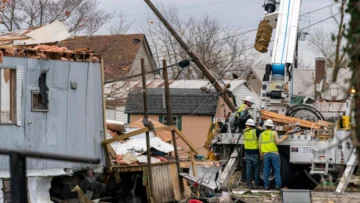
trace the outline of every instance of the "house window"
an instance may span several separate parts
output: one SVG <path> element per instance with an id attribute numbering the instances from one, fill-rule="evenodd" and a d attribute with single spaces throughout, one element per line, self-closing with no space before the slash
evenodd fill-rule
<path id="1" fill-rule="evenodd" d="M 31 92 L 32 110 L 33 111 L 35 111 L 39 112 L 44 111 L 44 112 L 48 111 L 48 103 L 49 105 L 48 97 L 48 93 L 49 89 L 46 84 L 46 73 L 42 73 L 39 78 L 38 84 L 39 86 L 39 90 L 32 90 Z"/>
<path id="2" fill-rule="evenodd" d="M 45 103 L 43 98 L 40 92 L 41 91 L 34 90 L 32 92 L 31 90 L 32 107 L 32 111 L 46 111 L 44 112 L 48 111 L 48 107 L 46 103 Z"/>
<path id="3" fill-rule="evenodd" d="M 0 78 L 0 98 L 1 96 L 0 103 L 0 107 L 1 111 L 0 122 L 2 124 L 15 124 L 16 122 L 16 71 L 15 69 L 3 68 L 5 69 L 1 69 Z"/>
<path id="4" fill-rule="evenodd" d="M 180 116 L 173 116 L 173 125 L 177 127 L 180 130 L 182 130 L 182 117 Z M 167 116 L 159 116 L 159 122 L 160 122 L 165 125 L 168 125 Z"/>

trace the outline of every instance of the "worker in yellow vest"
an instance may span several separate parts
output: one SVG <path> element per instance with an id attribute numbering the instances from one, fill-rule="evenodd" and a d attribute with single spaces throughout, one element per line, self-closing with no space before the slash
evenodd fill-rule
<path id="1" fill-rule="evenodd" d="M 288 137 L 287 133 L 283 138 L 279 139 L 279 137 L 276 131 L 271 129 L 274 127 L 273 120 L 269 119 L 264 122 L 266 123 L 265 124 L 266 130 L 260 134 L 259 142 L 260 156 L 263 157 L 264 165 L 264 173 L 263 171 L 264 185 L 265 189 L 268 190 L 269 188 L 269 178 L 270 168 L 272 167 L 275 173 L 276 190 L 277 189 L 281 189 L 280 163 L 280 156 L 278 151 L 277 144 L 279 144 L 285 141 Z"/>
<path id="2" fill-rule="evenodd" d="M 241 104 L 237 111 L 236 115 L 239 131 L 240 129 L 240 133 L 244 128 L 245 130 L 245 122 L 251 117 L 248 111 L 248 108 L 252 108 L 251 107 L 254 103 L 252 98 L 253 97 L 249 96 L 245 98 L 243 104 Z"/>
<path id="3" fill-rule="evenodd" d="M 243 104 L 241 104 L 237 111 L 238 112 L 237 117 L 241 114 L 240 113 L 249 108 L 252 108 L 250 107 L 254 104 L 253 99 L 251 96 L 247 96 L 244 100 Z"/>
<path id="4" fill-rule="evenodd" d="M 256 127 L 255 123 L 253 119 L 248 119 L 245 124 L 246 126 L 245 130 L 243 131 L 244 141 L 245 154 L 246 164 L 246 182 L 249 189 L 253 189 L 254 188 L 252 184 L 252 178 L 253 176 L 254 177 L 254 182 L 255 188 L 259 189 L 263 187 L 260 186 L 260 158 L 259 149 L 258 138 L 261 134 L 262 130 L 256 128 Z M 254 172 L 254 176 L 253 175 L 253 171 Z"/>

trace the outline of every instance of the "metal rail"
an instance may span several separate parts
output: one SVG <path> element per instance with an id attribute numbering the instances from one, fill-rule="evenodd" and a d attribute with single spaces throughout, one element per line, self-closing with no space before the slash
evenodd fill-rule
<path id="1" fill-rule="evenodd" d="M 53 160 L 57 161 L 76 162 L 82 163 L 99 164 L 101 159 L 96 159 L 84 157 L 78 157 L 62 155 L 36 152 L 24 151 L 19 151 L 7 149 L 0 149 L 0 155 L 9 155 L 10 159 L 10 164 L 11 186 L 11 202 L 16 203 L 27 203 L 28 199 L 26 185 L 27 187 L 26 178 L 26 158 L 35 158 Z"/>

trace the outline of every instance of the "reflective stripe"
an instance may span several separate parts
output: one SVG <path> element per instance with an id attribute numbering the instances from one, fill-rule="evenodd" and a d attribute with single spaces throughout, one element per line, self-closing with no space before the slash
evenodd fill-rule
<path id="1" fill-rule="evenodd" d="M 256 134 L 256 129 L 247 128 L 246 130 L 245 128 L 244 135 L 244 145 L 245 149 L 258 149 L 258 140 Z"/>

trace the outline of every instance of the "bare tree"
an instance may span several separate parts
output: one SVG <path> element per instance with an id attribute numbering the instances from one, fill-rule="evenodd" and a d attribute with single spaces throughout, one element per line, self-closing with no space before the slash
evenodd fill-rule
<path id="1" fill-rule="evenodd" d="M 126 33 L 130 28 L 131 28 L 132 24 L 127 22 L 123 13 L 121 11 L 120 13 L 116 15 L 116 22 L 107 30 L 109 31 L 111 35 L 117 35 Z"/>
<path id="2" fill-rule="evenodd" d="M 65 23 L 68 27 L 70 32 L 74 34 L 85 34 L 90 35 L 94 33 L 105 23 L 114 16 L 110 13 L 98 8 L 98 0 L 13 0 L 7 2 L 5 7 L 0 13 L 3 27 L 8 31 L 12 31 L 18 29 L 41 26 L 52 22 L 57 19 L 58 20 Z"/>
<path id="3" fill-rule="evenodd" d="M 238 31 L 229 28 L 223 25 L 220 21 L 215 18 L 208 16 L 201 18 L 188 17 L 184 19 L 179 16 L 176 8 L 171 7 L 167 8 L 161 5 L 161 12 L 192 50 L 207 67 L 216 75 L 220 78 L 224 77 L 226 73 L 232 72 L 241 75 L 251 62 L 251 57 L 246 54 L 245 49 L 245 43 L 246 39 L 241 36 Z M 153 16 L 149 16 L 146 23 L 140 26 L 139 30 L 143 32 L 148 36 L 149 42 L 155 56 L 155 60 L 160 64 L 160 60 L 166 59 L 169 64 L 174 64 L 188 57 L 185 52 L 178 44 L 162 23 Z M 195 67 L 191 65 L 184 72 L 181 68 L 174 66 L 169 73 L 173 79 L 183 78 L 186 79 L 197 79 L 204 78 L 204 74 Z"/>
<path id="4" fill-rule="evenodd" d="M 321 29 L 318 29 L 311 33 L 309 40 L 309 45 L 313 50 L 316 54 L 320 54 L 325 58 L 326 62 L 328 68 L 333 68 L 332 82 L 336 82 L 337 78 L 340 68 L 346 68 L 348 61 L 345 50 L 348 48 L 349 44 L 344 37 L 345 30 L 346 26 L 344 21 L 346 0 L 341 0 L 340 5 L 340 19 L 337 19 L 333 13 L 332 15 L 334 20 L 337 25 L 337 34 L 332 34 L 325 31 Z M 326 71 L 325 74 L 326 77 Z"/>

